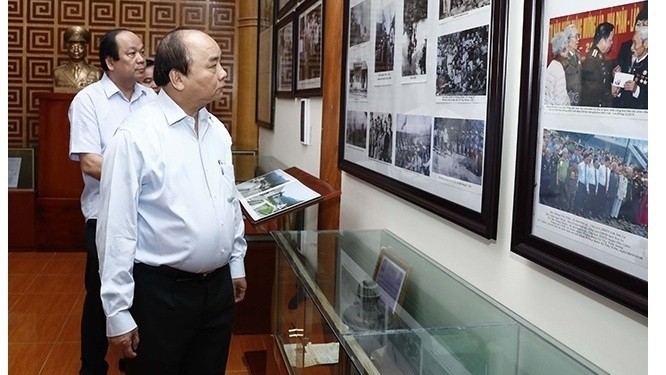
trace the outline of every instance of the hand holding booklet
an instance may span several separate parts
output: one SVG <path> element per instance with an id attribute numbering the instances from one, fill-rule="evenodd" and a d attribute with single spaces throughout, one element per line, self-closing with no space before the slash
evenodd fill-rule
<path id="1" fill-rule="evenodd" d="M 278 169 L 236 185 L 238 197 L 244 212 L 250 221 L 254 224 L 261 222 L 303 206 L 313 203 L 321 198 L 320 194 L 309 188 L 297 179 L 289 174 L 282 170 Z"/>

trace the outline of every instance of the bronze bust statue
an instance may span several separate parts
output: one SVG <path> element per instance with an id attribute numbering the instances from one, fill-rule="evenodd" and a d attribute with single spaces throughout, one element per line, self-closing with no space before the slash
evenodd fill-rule
<path id="1" fill-rule="evenodd" d="M 70 61 L 55 68 L 53 72 L 54 86 L 54 91 L 59 92 L 75 92 L 90 84 L 99 80 L 102 74 L 102 70 L 87 63 L 85 60 L 87 53 L 87 48 L 90 41 L 90 34 L 88 30 L 80 26 L 74 26 L 67 29 L 64 34 L 64 40 L 67 47 L 67 51 Z"/>

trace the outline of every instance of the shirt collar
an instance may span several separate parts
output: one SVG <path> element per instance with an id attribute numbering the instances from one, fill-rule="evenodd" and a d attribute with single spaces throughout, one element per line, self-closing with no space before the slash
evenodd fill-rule
<path id="1" fill-rule="evenodd" d="M 103 89 L 107 98 L 110 98 L 114 95 L 119 95 L 124 98 L 123 94 L 113 81 L 109 78 L 106 72 L 105 72 L 102 77 L 101 81 Z M 146 91 L 142 86 L 137 83 L 135 83 L 133 92 L 130 102 L 133 102 L 142 96 L 147 95 Z"/>
<path id="2" fill-rule="evenodd" d="M 165 90 L 160 90 L 157 96 L 157 101 L 161 108 L 169 125 L 173 125 L 189 116 L 166 92 Z M 209 121 L 210 114 L 204 106 L 198 112 L 199 126 L 201 135 L 207 128 Z"/>

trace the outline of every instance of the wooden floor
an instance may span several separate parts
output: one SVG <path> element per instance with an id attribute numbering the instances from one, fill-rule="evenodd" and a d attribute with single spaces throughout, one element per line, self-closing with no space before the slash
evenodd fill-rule
<path id="1" fill-rule="evenodd" d="M 83 282 L 83 276 L 85 265 L 85 253 L 9 252 L 8 260 L 8 373 L 14 375 L 69 375 L 78 374 L 80 363 L 80 323 L 82 306 L 85 293 Z M 242 358 L 245 351 L 265 350 L 271 343 L 271 337 L 267 335 L 240 335 L 233 336 L 226 374 L 238 375 L 250 373 Z M 117 370 L 118 357 L 110 352 L 106 359 L 110 365 L 109 375 L 123 374 Z"/>

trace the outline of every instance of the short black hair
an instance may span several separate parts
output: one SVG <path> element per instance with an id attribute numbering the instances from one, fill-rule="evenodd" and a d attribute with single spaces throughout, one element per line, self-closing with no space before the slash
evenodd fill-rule
<path id="1" fill-rule="evenodd" d="M 112 30 L 108 32 L 101 38 L 100 42 L 99 53 L 99 57 L 100 63 L 102 68 L 105 72 L 109 70 L 108 66 L 105 61 L 107 57 L 111 57 L 115 61 L 119 60 L 119 56 L 118 45 L 116 40 L 116 36 L 120 33 L 124 31 L 131 31 L 124 28 L 118 28 Z"/>
<path id="2" fill-rule="evenodd" d="M 147 58 L 146 57 L 145 62 L 146 67 L 149 67 L 154 66 L 155 63 L 153 59 Z"/>
<path id="3" fill-rule="evenodd" d="M 603 22 L 597 26 L 593 40 L 595 45 L 602 39 L 604 39 L 608 38 L 613 31 L 614 29 L 614 25 L 608 22 Z"/>
<path id="4" fill-rule="evenodd" d="M 166 34 L 158 46 L 155 56 L 154 80 L 155 84 L 161 87 L 166 85 L 170 81 L 169 76 L 169 72 L 174 69 L 186 76 L 189 72 L 190 58 L 187 48 L 183 42 L 183 35 L 185 31 L 194 30 L 182 27 L 173 30 Z"/>

